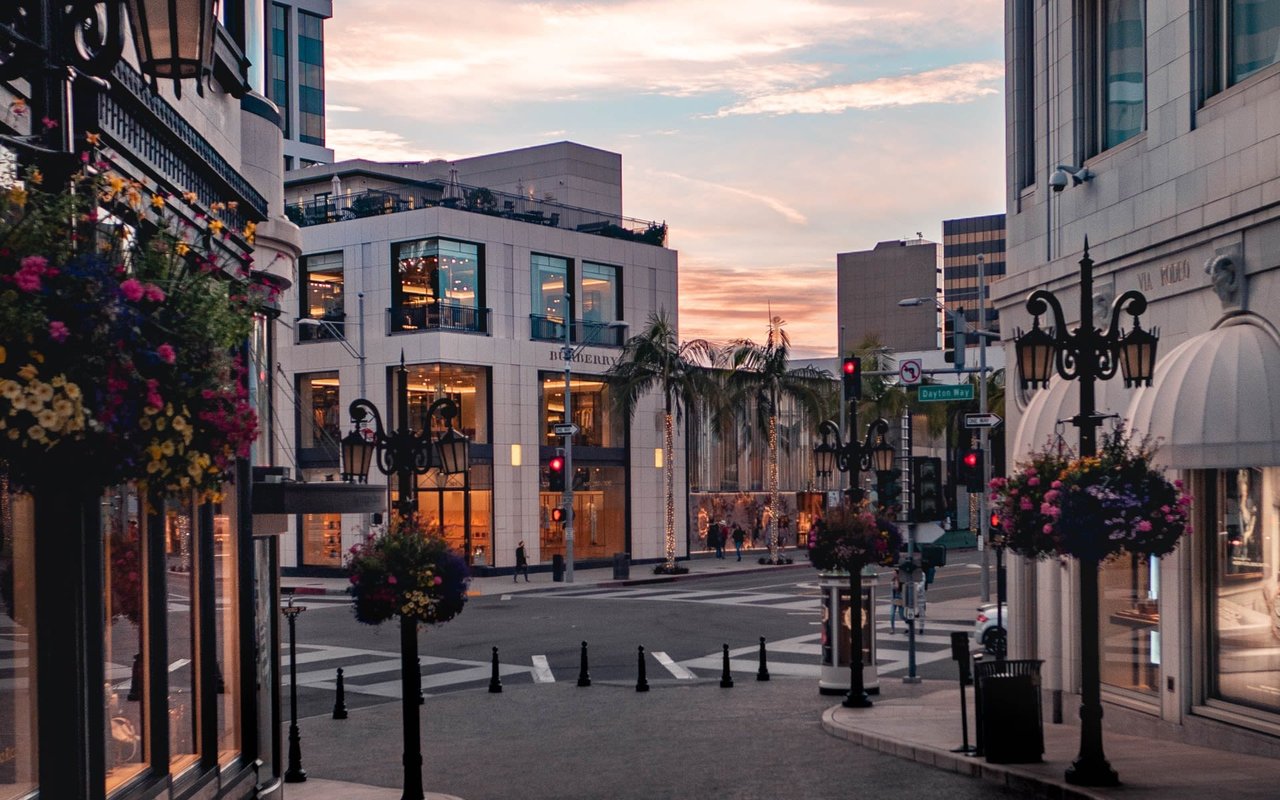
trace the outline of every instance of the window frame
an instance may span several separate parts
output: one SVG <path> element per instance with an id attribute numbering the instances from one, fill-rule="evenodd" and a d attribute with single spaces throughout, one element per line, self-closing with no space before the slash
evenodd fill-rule
<path id="1" fill-rule="evenodd" d="M 1080 122 L 1079 141 L 1085 143 L 1084 154 L 1086 159 L 1114 149 L 1140 138 L 1146 132 L 1148 125 L 1148 97 L 1147 8 L 1144 0 L 1086 0 L 1085 6 L 1084 23 L 1077 39 L 1077 51 L 1086 54 L 1080 61 L 1077 79 L 1078 85 L 1084 87 L 1077 104 Z M 1111 83 L 1107 81 L 1109 59 L 1107 14 L 1111 3 L 1135 2 L 1141 12 L 1141 38 L 1142 58 L 1141 81 L 1141 122 L 1136 132 L 1114 142 L 1110 137 L 1108 117 L 1112 96 Z"/>

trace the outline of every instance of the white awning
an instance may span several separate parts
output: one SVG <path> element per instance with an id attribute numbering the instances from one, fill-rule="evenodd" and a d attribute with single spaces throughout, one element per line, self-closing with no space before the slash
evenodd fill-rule
<path id="1" fill-rule="evenodd" d="M 1016 464 L 1027 460 L 1029 454 L 1040 451 L 1060 435 L 1073 452 L 1079 447 L 1078 430 L 1069 420 L 1079 412 L 1079 385 L 1077 381 L 1067 381 L 1056 375 L 1050 379 L 1049 386 L 1036 392 L 1021 418 L 1010 454 L 1011 463 Z M 1095 407 L 1099 414 L 1113 414 L 1123 412 L 1137 391 L 1133 389 L 1126 389 L 1121 378 L 1117 376 L 1109 380 L 1095 382 Z M 1111 429 L 1104 424 L 1103 430 Z"/>
<path id="2" fill-rule="evenodd" d="M 1135 432 L 1149 432 L 1158 441 L 1157 463 L 1176 468 L 1222 468 L 1280 465 L 1280 338 L 1266 322 L 1251 314 L 1230 317 L 1212 330 L 1187 340 L 1158 361 L 1151 386 L 1138 390 L 1126 411 Z"/>

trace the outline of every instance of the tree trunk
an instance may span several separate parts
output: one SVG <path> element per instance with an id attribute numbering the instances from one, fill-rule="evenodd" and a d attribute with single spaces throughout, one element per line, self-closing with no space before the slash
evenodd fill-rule
<path id="1" fill-rule="evenodd" d="M 669 572 L 674 571 L 676 560 L 675 517 L 674 506 L 674 430 L 672 413 L 668 410 L 664 416 L 664 537 L 666 565 Z"/>

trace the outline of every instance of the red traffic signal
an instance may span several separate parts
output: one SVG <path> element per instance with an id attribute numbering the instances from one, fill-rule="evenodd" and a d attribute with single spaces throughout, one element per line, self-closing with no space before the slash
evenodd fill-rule
<path id="1" fill-rule="evenodd" d="M 1001 520 L 999 514 L 993 511 L 990 516 L 990 528 L 997 531 L 1000 527 Z"/>
<path id="2" fill-rule="evenodd" d="M 565 458 L 560 455 L 553 455 L 548 464 L 548 490 L 552 492 L 561 492 L 565 491 Z"/>
<path id="3" fill-rule="evenodd" d="M 860 400 L 862 393 L 862 378 L 860 357 L 845 357 L 842 362 L 842 389 L 845 402 Z"/>
<path id="4" fill-rule="evenodd" d="M 858 358 L 846 358 L 843 362 L 843 372 L 847 375 L 854 375 L 858 370 Z"/>
<path id="5" fill-rule="evenodd" d="M 971 450 L 963 454 L 963 465 L 967 468 L 972 469 L 977 467 L 979 459 L 977 451 Z"/>
<path id="6" fill-rule="evenodd" d="M 564 457 L 556 456 L 550 460 L 549 469 L 555 472 L 563 472 L 564 466 Z"/>
<path id="7" fill-rule="evenodd" d="M 565 507 L 558 506 L 551 509 L 551 520 L 556 523 L 565 523 L 567 516 L 567 511 Z"/>

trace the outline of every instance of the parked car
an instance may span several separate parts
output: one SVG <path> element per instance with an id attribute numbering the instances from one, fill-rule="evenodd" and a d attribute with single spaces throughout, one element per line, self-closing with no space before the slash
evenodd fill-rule
<path id="1" fill-rule="evenodd" d="M 1003 626 L 997 624 L 997 603 L 986 603 L 978 607 L 975 624 L 974 635 L 975 642 L 981 645 L 987 653 L 995 655 L 1003 655 L 1007 644 L 1007 638 L 1006 633 L 1009 622 L 1007 603 L 1000 605 L 1000 620 Z"/>

